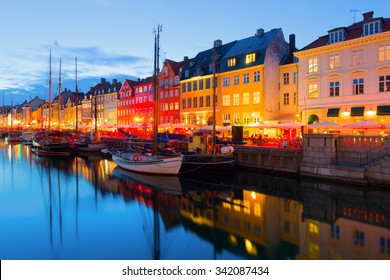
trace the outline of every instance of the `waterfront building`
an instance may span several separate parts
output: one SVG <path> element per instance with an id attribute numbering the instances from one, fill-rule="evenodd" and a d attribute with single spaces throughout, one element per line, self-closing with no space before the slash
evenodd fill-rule
<path id="1" fill-rule="evenodd" d="M 133 101 L 135 110 L 134 112 L 133 119 L 134 127 L 140 130 L 140 132 L 143 136 L 147 136 L 147 132 L 152 130 L 153 116 L 153 91 L 154 93 L 153 86 L 153 77 L 151 76 L 146 78 L 139 81 L 134 87 L 135 92 Z"/>
<path id="2" fill-rule="evenodd" d="M 171 124 L 180 123 L 180 75 L 179 69 L 185 62 L 176 62 L 165 58 L 164 64 L 160 73 L 159 74 L 159 117 L 158 124 Z"/>
<path id="3" fill-rule="evenodd" d="M 362 20 L 346 27 L 336 27 L 328 31 L 326 35 L 320 37 L 302 49 L 294 53 L 299 59 L 299 68 L 298 73 L 299 81 L 298 90 L 299 94 L 298 101 L 298 108 L 301 114 L 303 124 L 310 124 L 327 120 L 343 124 L 353 123 L 362 120 L 370 120 L 384 124 L 390 122 L 390 103 L 388 95 L 390 91 L 390 18 L 374 17 L 374 12 L 365 12 Z"/>
<path id="4" fill-rule="evenodd" d="M 135 113 L 134 102 L 135 101 L 134 96 L 135 91 L 134 88 L 138 82 L 133 80 L 125 79 L 122 84 L 122 86 L 119 91 L 118 109 L 117 116 L 118 120 L 117 124 L 120 125 L 130 125 L 134 122 L 133 117 Z"/>

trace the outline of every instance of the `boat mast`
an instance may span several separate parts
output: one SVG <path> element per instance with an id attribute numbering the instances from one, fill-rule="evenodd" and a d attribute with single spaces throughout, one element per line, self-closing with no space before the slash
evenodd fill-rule
<path id="1" fill-rule="evenodd" d="M 96 89 L 95 87 L 94 94 L 94 112 L 95 128 L 95 134 L 97 131 L 97 95 L 96 97 L 97 93 Z"/>
<path id="2" fill-rule="evenodd" d="M 62 87 L 61 82 L 61 57 L 60 59 L 59 72 L 59 76 L 58 93 L 58 128 L 59 132 L 61 130 L 60 123 L 60 116 L 61 100 L 60 96 L 61 94 L 61 85 Z"/>
<path id="3" fill-rule="evenodd" d="M 157 154 L 157 141 L 158 121 L 158 114 L 159 104 L 158 100 L 159 82 L 159 76 L 158 78 L 159 72 L 159 34 L 161 30 L 162 32 L 162 26 L 160 25 L 159 24 L 157 30 L 154 31 L 155 36 L 154 49 L 154 65 L 153 86 L 153 107 L 153 139 L 152 148 L 153 154 Z"/>
<path id="4" fill-rule="evenodd" d="M 52 77 L 51 60 L 51 51 L 50 49 L 49 66 L 49 110 L 48 119 L 49 117 L 48 125 L 48 129 L 50 132 L 51 128 L 52 110 Z"/>
<path id="5" fill-rule="evenodd" d="M 212 137 L 212 153 L 215 153 L 215 148 L 216 142 L 215 137 L 216 139 L 216 88 L 217 84 L 216 75 L 216 45 L 214 42 L 213 49 L 213 93 L 213 113 L 212 120 L 213 124 Z"/>
<path id="6" fill-rule="evenodd" d="M 2 111 L 2 115 L 3 121 L 2 119 L 3 122 L 2 123 L 3 129 L 5 126 L 5 115 L 4 100 L 4 91 L 3 94 L 3 100 Z"/>
<path id="7" fill-rule="evenodd" d="M 78 91 L 78 87 L 77 70 L 77 57 L 75 57 L 75 86 L 76 102 L 76 112 L 75 117 L 76 115 L 76 121 L 75 125 L 76 135 L 78 134 L 78 104 L 79 100 Z"/>

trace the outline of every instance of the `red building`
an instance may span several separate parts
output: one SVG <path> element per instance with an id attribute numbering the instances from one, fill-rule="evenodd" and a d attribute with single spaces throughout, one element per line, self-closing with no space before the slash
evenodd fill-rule
<path id="1" fill-rule="evenodd" d="M 129 126 L 135 122 L 135 95 L 135 87 L 138 83 L 138 81 L 128 80 L 130 79 L 125 79 L 119 92 L 118 109 L 118 125 Z"/>
<path id="2" fill-rule="evenodd" d="M 151 135 L 153 124 L 153 77 L 148 77 L 141 80 L 134 86 L 134 95 L 132 103 L 134 104 L 134 114 L 132 114 L 132 119 L 134 127 L 138 128 L 140 134 L 142 134 L 147 137 Z"/>

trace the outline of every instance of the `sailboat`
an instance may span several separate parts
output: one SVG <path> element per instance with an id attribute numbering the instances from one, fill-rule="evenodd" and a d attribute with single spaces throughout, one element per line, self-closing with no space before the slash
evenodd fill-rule
<path id="1" fill-rule="evenodd" d="M 173 156 L 165 155 L 157 155 L 157 141 L 158 119 L 158 93 L 159 85 L 158 81 L 159 67 L 159 34 L 161 27 L 159 24 L 157 30 L 155 33 L 154 68 L 153 84 L 154 86 L 154 102 L 153 132 L 152 153 L 137 153 L 139 152 L 113 154 L 112 159 L 118 166 L 129 171 L 146 174 L 159 175 L 178 175 L 183 161 L 183 156 L 178 154 Z"/>
<path id="2" fill-rule="evenodd" d="M 51 105 L 52 89 L 51 52 L 50 53 L 50 60 L 49 83 L 49 107 L 48 126 L 49 130 L 48 132 L 44 131 L 36 133 L 33 140 L 31 150 L 36 154 L 46 156 L 71 156 L 70 135 L 67 134 L 60 131 L 60 112 L 61 102 L 60 98 L 61 88 L 61 59 L 60 62 L 59 74 L 58 95 L 58 126 L 59 130 L 55 131 L 51 131 L 52 103 Z"/>
<path id="3" fill-rule="evenodd" d="M 234 166 L 234 159 L 233 157 L 234 147 L 226 145 L 221 146 L 217 144 L 216 129 L 216 72 L 217 65 L 216 60 L 216 44 L 214 43 L 212 54 L 213 70 L 213 99 L 212 132 L 212 136 L 196 133 L 191 136 L 191 145 L 197 148 L 196 145 L 200 146 L 204 146 L 204 149 L 199 149 L 199 151 L 189 152 L 182 152 L 184 155 L 183 163 L 180 172 L 205 172 L 209 173 L 218 172 L 228 172 L 232 170 Z"/>

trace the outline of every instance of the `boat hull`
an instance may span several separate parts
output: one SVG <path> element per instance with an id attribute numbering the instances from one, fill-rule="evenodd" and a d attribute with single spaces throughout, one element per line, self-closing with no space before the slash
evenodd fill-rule
<path id="1" fill-rule="evenodd" d="M 76 151 L 89 152 L 99 152 L 103 149 L 106 148 L 106 144 L 104 143 L 91 143 L 84 146 L 76 146 Z"/>
<path id="2" fill-rule="evenodd" d="M 179 172 L 183 161 L 183 157 L 165 157 L 155 156 L 141 155 L 131 154 L 122 156 L 116 155 L 112 155 L 112 159 L 117 165 L 126 170 L 134 172 L 143 174 L 158 175 L 177 175 Z"/>
<path id="3" fill-rule="evenodd" d="M 187 154 L 189 155 L 184 155 L 184 159 L 180 172 L 188 172 L 192 171 L 195 172 L 199 171 L 204 172 L 228 172 L 234 170 L 234 160 L 233 155 L 211 154 Z"/>

